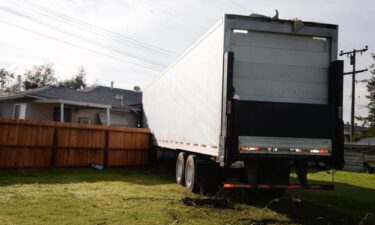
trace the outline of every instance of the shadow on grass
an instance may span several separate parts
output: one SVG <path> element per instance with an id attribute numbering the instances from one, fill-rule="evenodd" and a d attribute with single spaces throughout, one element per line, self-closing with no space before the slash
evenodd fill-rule
<path id="1" fill-rule="evenodd" d="M 215 197 L 207 196 L 195 198 L 186 198 L 182 199 L 182 203 L 192 206 L 213 207 L 220 209 L 236 209 L 235 204 L 246 204 L 257 208 L 260 210 L 270 210 L 280 214 L 284 215 L 290 219 L 291 223 L 295 223 L 307 225 L 318 225 L 322 224 L 359 225 L 375 224 L 375 190 L 341 183 L 336 183 L 335 190 L 300 190 L 289 191 L 283 195 L 279 195 L 274 193 L 263 191 L 247 191 L 243 190 L 229 191 L 225 191 Z M 244 218 L 237 222 L 243 224 L 276 224 L 281 223 L 285 224 L 285 221 L 270 221 L 265 218 L 265 220 L 256 220 L 250 217 L 248 219 Z M 316 184 L 317 181 L 310 180 Z"/>
<path id="2" fill-rule="evenodd" d="M 157 165 L 156 167 L 120 168 L 110 168 L 102 170 L 97 170 L 90 168 L 55 168 L 33 169 L 29 168 L 23 169 L 6 169 L 0 170 L 0 186 L 6 186 L 18 184 L 59 184 L 78 183 L 113 182 L 115 181 L 120 182 L 125 182 L 143 185 L 157 185 L 175 183 L 174 178 L 173 169 L 171 170 L 169 165 Z"/>

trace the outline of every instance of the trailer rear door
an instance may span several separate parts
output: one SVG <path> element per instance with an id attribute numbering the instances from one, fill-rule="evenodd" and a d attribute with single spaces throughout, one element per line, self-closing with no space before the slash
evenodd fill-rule
<path id="1" fill-rule="evenodd" d="M 242 100 L 274 102 L 328 104 L 328 72 L 331 59 L 330 52 L 331 52 L 330 39 L 319 37 L 297 35 L 292 33 L 288 34 L 245 30 L 232 30 L 231 35 L 231 51 L 234 52 L 234 66 L 233 85 L 235 89 L 235 93 Z"/>

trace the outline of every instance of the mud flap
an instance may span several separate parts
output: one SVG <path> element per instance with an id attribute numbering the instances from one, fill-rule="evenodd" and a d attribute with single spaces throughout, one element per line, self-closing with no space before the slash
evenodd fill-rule
<path id="1" fill-rule="evenodd" d="M 308 166 L 307 161 L 295 161 L 295 167 L 298 178 L 300 185 L 305 186 L 307 186 L 307 176 Z"/>
<path id="2" fill-rule="evenodd" d="M 254 185 L 265 183 L 270 184 L 288 184 L 290 176 L 290 166 L 288 161 L 272 161 L 253 160 L 245 162 L 248 183 Z"/>

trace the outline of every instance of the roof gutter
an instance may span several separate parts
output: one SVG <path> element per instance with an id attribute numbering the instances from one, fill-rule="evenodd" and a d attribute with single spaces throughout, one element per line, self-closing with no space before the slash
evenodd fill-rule
<path id="1" fill-rule="evenodd" d="M 25 97 L 30 97 L 40 99 L 47 99 L 39 96 L 25 94 L 25 95 L 22 96 Z"/>
<path id="2" fill-rule="evenodd" d="M 113 107 L 110 105 L 101 104 L 93 103 L 84 102 L 76 101 L 67 100 L 59 99 L 40 99 L 35 101 L 35 102 L 42 103 L 60 103 L 72 105 L 79 106 L 83 106 L 97 108 L 101 108 L 110 109 Z"/>
<path id="3" fill-rule="evenodd" d="M 17 93 L 13 95 L 4 96 L 0 96 L 0 101 L 3 100 L 11 100 L 21 98 L 27 97 L 39 99 L 45 99 L 45 98 L 33 95 L 25 94 L 21 93 Z"/>

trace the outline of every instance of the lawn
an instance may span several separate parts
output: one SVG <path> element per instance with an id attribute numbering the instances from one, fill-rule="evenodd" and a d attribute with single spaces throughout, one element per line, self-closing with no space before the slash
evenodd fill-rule
<path id="1" fill-rule="evenodd" d="M 243 201 L 245 194 L 241 192 L 229 193 L 223 192 L 215 197 L 204 197 L 186 193 L 183 187 L 174 183 L 173 168 L 167 170 L 161 168 L 149 169 L 109 169 L 101 171 L 90 169 L 71 169 L 5 170 L 0 171 L 0 224 L 150 224 L 250 224 L 254 225 L 283 224 L 358 224 L 365 218 L 362 224 L 375 224 L 375 215 L 370 214 L 375 212 L 375 175 L 359 173 L 341 172 L 336 173 L 336 189 L 332 191 L 288 191 L 285 196 L 278 199 L 264 196 Z M 310 174 L 309 180 L 317 181 L 329 181 L 330 176 L 323 172 Z"/>

